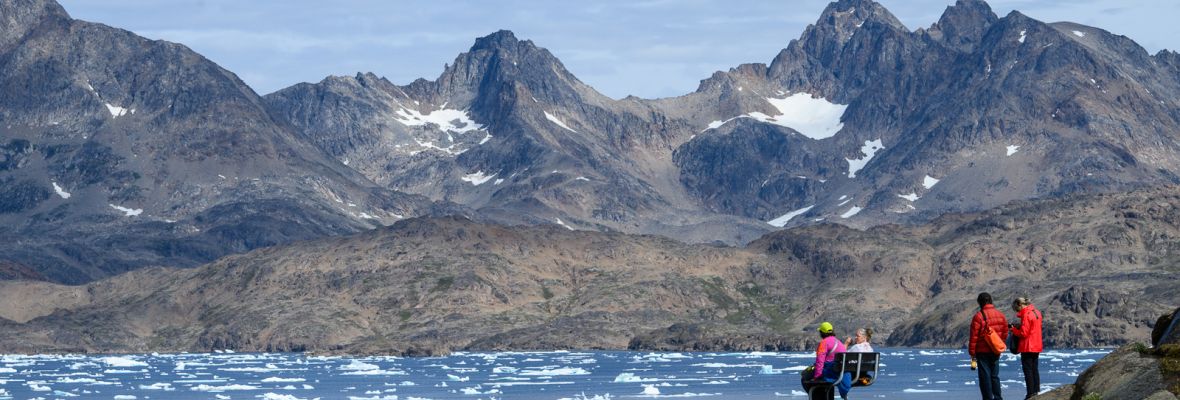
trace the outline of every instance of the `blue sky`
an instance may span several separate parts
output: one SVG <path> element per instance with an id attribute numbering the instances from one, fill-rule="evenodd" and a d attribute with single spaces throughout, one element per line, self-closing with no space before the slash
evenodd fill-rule
<path id="1" fill-rule="evenodd" d="M 317 82 L 327 76 L 372 72 L 401 85 L 418 78 L 436 79 L 445 64 L 472 45 L 474 39 L 500 29 L 513 30 L 518 38 L 531 40 L 555 54 L 576 76 L 610 97 L 619 98 L 631 94 L 646 98 L 675 96 L 694 91 L 699 81 L 716 71 L 751 62 L 768 62 L 822 12 L 828 0 L 646 0 L 562 1 L 518 0 L 489 1 L 429 0 L 165 0 L 58 0 L 73 17 L 119 27 L 153 39 L 163 39 L 185 44 L 240 76 L 261 95 L 301 82 Z M 1015 9 L 1045 22 L 1073 21 L 1128 36 L 1153 53 L 1161 49 L 1180 50 L 1180 0 L 992 0 L 988 2 L 1000 17 Z M 929 27 L 954 0 L 878 0 L 911 29 Z"/>

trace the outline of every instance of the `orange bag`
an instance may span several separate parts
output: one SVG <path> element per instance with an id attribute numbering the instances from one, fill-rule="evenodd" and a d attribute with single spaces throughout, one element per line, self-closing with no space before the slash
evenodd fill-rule
<path id="1" fill-rule="evenodd" d="M 992 329 L 987 321 L 986 313 L 981 310 L 980 313 L 984 321 L 981 333 L 981 337 L 990 348 L 997 354 L 1002 354 L 1007 348 L 1005 341 Z"/>

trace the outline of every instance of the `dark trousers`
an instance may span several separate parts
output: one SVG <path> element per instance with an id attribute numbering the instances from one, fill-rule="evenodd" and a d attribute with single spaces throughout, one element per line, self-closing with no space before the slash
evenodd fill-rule
<path id="1" fill-rule="evenodd" d="M 1026 399 L 1030 398 L 1039 393 L 1041 387 L 1040 383 L 1039 366 L 1039 353 L 1021 353 L 1021 363 L 1025 382 L 1027 390 L 1026 393 Z"/>
<path id="2" fill-rule="evenodd" d="M 1000 355 L 996 354 L 988 353 L 977 353 L 979 386 L 983 400 L 1002 400 L 1001 391 L 1001 385 L 998 373 Z"/>

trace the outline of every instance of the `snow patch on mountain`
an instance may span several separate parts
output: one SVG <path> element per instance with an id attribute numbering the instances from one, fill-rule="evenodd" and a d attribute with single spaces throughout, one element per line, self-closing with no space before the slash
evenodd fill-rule
<path id="1" fill-rule="evenodd" d="M 126 214 L 124 215 L 129 217 L 136 216 L 140 215 L 143 211 L 142 209 L 133 209 L 119 206 L 113 204 L 109 204 L 109 206 Z"/>
<path id="2" fill-rule="evenodd" d="M 923 180 L 923 185 L 926 189 L 930 189 L 936 185 L 940 180 L 932 177 L 928 175 L 926 175 Z"/>
<path id="3" fill-rule="evenodd" d="M 571 227 L 566 224 L 559 218 L 555 218 L 556 223 L 561 226 L 564 227 L 569 230 L 573 230 L 575 229 Z"/>
<path id="4" fill-rule="evenodd" d="M 915 193 L 909 193 L 911 194 L 906 194 L 904 195 L 900 194 L 896 195 L 901 198 L 905 199 L 911 202 L 917 201 L 917 200 L 921 198 Z"/>
<path id="5" fill-rule="evenodd" d="M 57 195 L 58 195 L 63 199 L 68 199 L 72 196 L 71 195 L 70 193 L 65 191 L 55 182 L 51 182 L 54 189 Z"/>
<path id="6" fill-rule="evenodd" d="M 436 145 L 430 141 L 422 141 L 414 139 L 417 145 L 424 148 L 423 150 L 419 150 L 411 151 L 409 155 L 415 155 L 423 151 L 431 149 L 441 151 L 447 154 L 452 155 L 459 155 L 466 151 L 466 149 L 462 150 L 455 150 L 456 145 L 454 144 L 444 148 Z"/>
<path id="7" fill-rule="evenodd" d="M 1007 151 L 1007 156 L 1010 156 L 1016 153 L 1020 147 L 1019 145 L 1010 145 L 1006 147 Z"/>
<path id="8" fill-rule="evenodd" d="M 759 112 L 754 112 L 722 121 L 712 121 L 705 130 L 715 129 L 737 118 L 752 118 L 759 121 L 793 129 L 806 137 L 819 140 L 833 136 L 844 126 L 840 120 L 848 106 L 832 103 L 821 97 L 814 97 L 806 93 L 798 93 L 784 98 L 766 98 L 768 102 L 777 109 L 779 114 L 772 116 Z"/>
<path id="9" fill-rule="evenodd" d="M 492 179 L 496 174 L 489 175 L 485 175 L 483 171 L 481 170 L 470 174 L 464 175 L 461 179 L 474 185 L 478 186 Z"/>
<path id="10" fill-rule="evenodd" d="M 553 115 L 547 112 L 543 112 L 546 119 L 567 130 L 572 132 L 577 133 L 577 131 L 571 128 L 559 119 Z"/>
<path id="11" fill-rule="evenodd" d="M 857 214 L 861 211 L 862 211 L 862 207 L 854 206 L 844 213 L 840 215 L 841 218 L 846 219 L 856 215 Z"/>
<path id="12" fill-rule="evenodd" d="M 484 129 L 484 126 L 475 122 L 466 111 L 450 109 L 442 109 L 424 114 L 412 109 L 403 108 L 398 110 L 396 120 L 401 123 L 407 126 L 424 126 L 428 124 L 433 124 L 437 126 L 445 132 L 461 134 L 472 131 Z"/>
<path id="13" fill-rule="evenodd" d="M 115 118 L 129 114 L 134 114 L 135 110 L 133 109 L 129 109 L 113 105 L 109 103 L 105 103 L 106 107 L 114 119 Z"/>
<path id="14" fill-rule="evenodd" d="M 864 145 L 861 148 L 861 153 L 866 155 L 859 159 L 846 159 L 849 165 L 848 178 L 856 178 L 856 172 L 862 169 L 874 157 L 876 153 L 884 148 L 881 138 L 871 141 L 865 141 Z"/>
<path id="15" fill-rule="evenodd" d="M 839 121 L 848 106 L 832 103 L 821 97 L 813 97 L 806 93 L 797 93 L 782 99 L 768 98 L 766 100 L 779 111 L 779 115 L 761 118 L 755 115 L 760 113 L 750 113 L 751 116 L 762 121 L 794 129 L 801 134 L 812 139 L 824 139 L 835 135 L 844 125 Z"/>
<path id="16" fill-rule="evenodd" d="M 813 205 L 795 210 L 767 222 L 770 225 L 781 228 L 785 226 L 789 221 L 795 217 L 803 214 L 807 212 L 815 206 Z"/>

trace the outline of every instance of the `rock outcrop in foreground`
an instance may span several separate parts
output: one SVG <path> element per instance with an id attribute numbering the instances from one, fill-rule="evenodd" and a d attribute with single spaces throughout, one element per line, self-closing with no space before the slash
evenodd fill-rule
<path id="1" fill-rule="evenodd" d="M 1041 400 L 1092 399 L 1095 395 L 1102 399 L 1126 399 L 1175 400 L 1180 393 L 1180 328 L 1177 328 L 1180 317 L 1180 307 L 1172 313 L 1162 316 L 1152 334 L 1153 345 L 1150 349 L 1139 343 L 1124 346 L 1100 360 L 1081 375 L 1075 384 L 1064 386 L 1035 398 Z"/>

